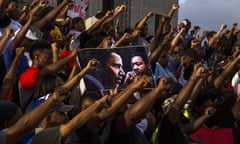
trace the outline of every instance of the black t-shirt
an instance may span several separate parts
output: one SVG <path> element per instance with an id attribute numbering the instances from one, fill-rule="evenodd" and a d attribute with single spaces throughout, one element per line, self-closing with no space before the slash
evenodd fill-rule
<path id="1" fill-rule="evenodd" d="M 190 142 L 190 140 L 188 138 L 180 128 L 178 125 L 179 124 L 172 125 L 170 121 L 169 120 L 167 113 L 166 115 L 164 115 L 161 121 L 161 123 L 159 127 L 158 140 L 158 144 L 189 144 Z"/>
<path id="2" fill-rule="evenodd" d="M 85 133 L 86 125 L 84 125 L 84 126 L 80 128 L 75 131 L 79 139 L 79 142 L 76 143 L 83 144 L 103 144 L 103 143 L 100 137 L 97 132 L 96 133 L 93 129 L 91 132 Z"/>
<path id="3" fill-rule="evenodd" d="M 120 135 L 116 132 L 116 128 L 118 117 L 117 117 L 113 119 L 111 123 L 111 129 L 109 134 L 108 141 L 104 143 L 109 144 L 149 144 L 149 142 L 145 135 L 140 132 L 138 128 L 135 127 L 135 126 L 126 133 L 124 135 Z"/>
<path id="4" fill-rule="evenodd" d="M 60 126 L 58 127 L 54 127 L 45 129 L 33 137 L 32 142 L 31 140 L 31 144 L 61 144 L 61 139 Z"/>

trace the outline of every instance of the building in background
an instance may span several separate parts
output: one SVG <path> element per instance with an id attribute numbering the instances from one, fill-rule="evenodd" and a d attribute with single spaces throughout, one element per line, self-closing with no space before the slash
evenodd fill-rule
<path id="1" fill-rule="evenodd" d="M 149 34 L 153 35 L 159 23 L 159 21 L 163 15 L 167 15 L 173 3 L 178 3 L 178 0 L 88 0 L 89 5 L 87 10 L 86 13 L 86 17 L 93 16 L 97 14 L 100 11 L 106 12 L 108 10 L 113 9 L 117 6 L 123 4 L 127 5 L 127 11 L 120 14 L 118 17 L 119 18 L 120 30 L 124 30 L 126 28 L 130 28 L 128 27 L 134 28 L 135 24 L 147 14 L 147 12 L 152 11 L 154 14 L 154 16 L 148 20 L 149 32 Z M 176 26 L 178 22 L 178 12 L 176 12 L 173 17 L 171 24 L 174 26 Z M 50 5 L 55 6 L 62 1 L 60 0 L 49 0 Z M 29 0 L 24 0 L 27 1 Z"/>
<path id="2" fill-rule="evenodd" d="M 149 32 L 149 34 L 153 35 L 159 23 L 159 21 L 163 15 L 167 15 L 167 14 L 171 8 L 173 3 L 178 3 L 178 0 L 96 0 L 89 0 L 89 4 L 87 14 L 87 16 L 91 16 L 95 15 L 99 11 L 106 11 L 112 9 L 117 6 L 123 4 L 127 5 L 127 11 L 122 13 L 118 16 L 121 30 L 122 30 L 129 27 L 134 28 L 135 24 L 147 14 L 147 12 L 152 11 L 154 14 L 154 16 L 148 20 Z M 178 13 L 179 12 L 175 13 L 171 22 L 172 26 L 176 26 L 178 22 Z"/>

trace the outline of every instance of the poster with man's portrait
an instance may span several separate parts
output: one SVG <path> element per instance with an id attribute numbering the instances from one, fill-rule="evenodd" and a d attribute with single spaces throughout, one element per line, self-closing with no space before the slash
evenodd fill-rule
<path id="1" fill-rule="evenodd" d="M 91 48 L 81 50 L 78 56 L 80 67 L 83 68 L 85 67 L 90 59 L 97 59 L 100 63 L 98 70 L 92 70 L 87 73 L 84 77 L 84 81 L 87 89 L 92 90 L 103 90 L 114 89 L 116 86 L 119 89 L 124 89 L 128 84 L 132 83 L 136 76 L 146 75 L 152 77 L 153 75 L 150 64 L 147 54 L 147 48 L 142 46 L 136 46 L 132 47 L 110 48 L 107 49 Z M 150 89 L 154 88 L 154 82 L 145 88 Z"/>

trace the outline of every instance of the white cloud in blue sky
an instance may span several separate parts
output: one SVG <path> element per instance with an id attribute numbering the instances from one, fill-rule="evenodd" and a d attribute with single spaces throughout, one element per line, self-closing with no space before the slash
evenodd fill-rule
<path id="1" fill-rule="evenodd" d="M 187 18 L 191 20 L 193 25 L 198 25 L 202 27 L 202 30 L 217 30 L 220 26 L 220 25 L 224 23 L 228 25 L 228 28 L 230 28 L 232 24 L 232 23 L 237 22 L 240 28 L 240 15 L 238 12 L 240 1 L 238 0 L 179 0 L 180 7 L 179 12 L 179 20 L 181 20 L 185 18 Z"/>

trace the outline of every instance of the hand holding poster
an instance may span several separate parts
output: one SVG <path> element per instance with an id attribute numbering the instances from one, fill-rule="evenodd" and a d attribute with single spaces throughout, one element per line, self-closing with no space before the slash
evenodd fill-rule
<path id="1" fill-rule="evenodd" d="M 68 10 L 67 15 L 72 18 L 77 17 L 82 17 L 80 18 L 85 19 L 86 15 L 86 10 L 88 6 L 88 0 L 75 0 L 75 2 L 73 6 L 72 5 L 71 9 Z"/>
<path id="2" fill-rule="evenodd" d="M 79 61 L 82 68 L 86 66 L 88 61 L 91 59 L 96 59 L 100 62 L 99 71 L 94 70 L 89 72 L 85 77 L 85 81 L 88 89 L 96 88 L 99 90 L 105 90 L 112 89 L 116 87 L 120 89 L 124 89 L 128 84 L 132 83 L 134 77 L 143 75 L 152 76 L 152 73 L 145 47 L 139 46 L 141 47 L 130 47 L 102 49 L 98 49 L 94 48 L 90 49 L 85 49 L 80 52 L 78 56 Z M 153 82 L 151 85 L 147 86 L 147 88 L 154 88 Z"/>

